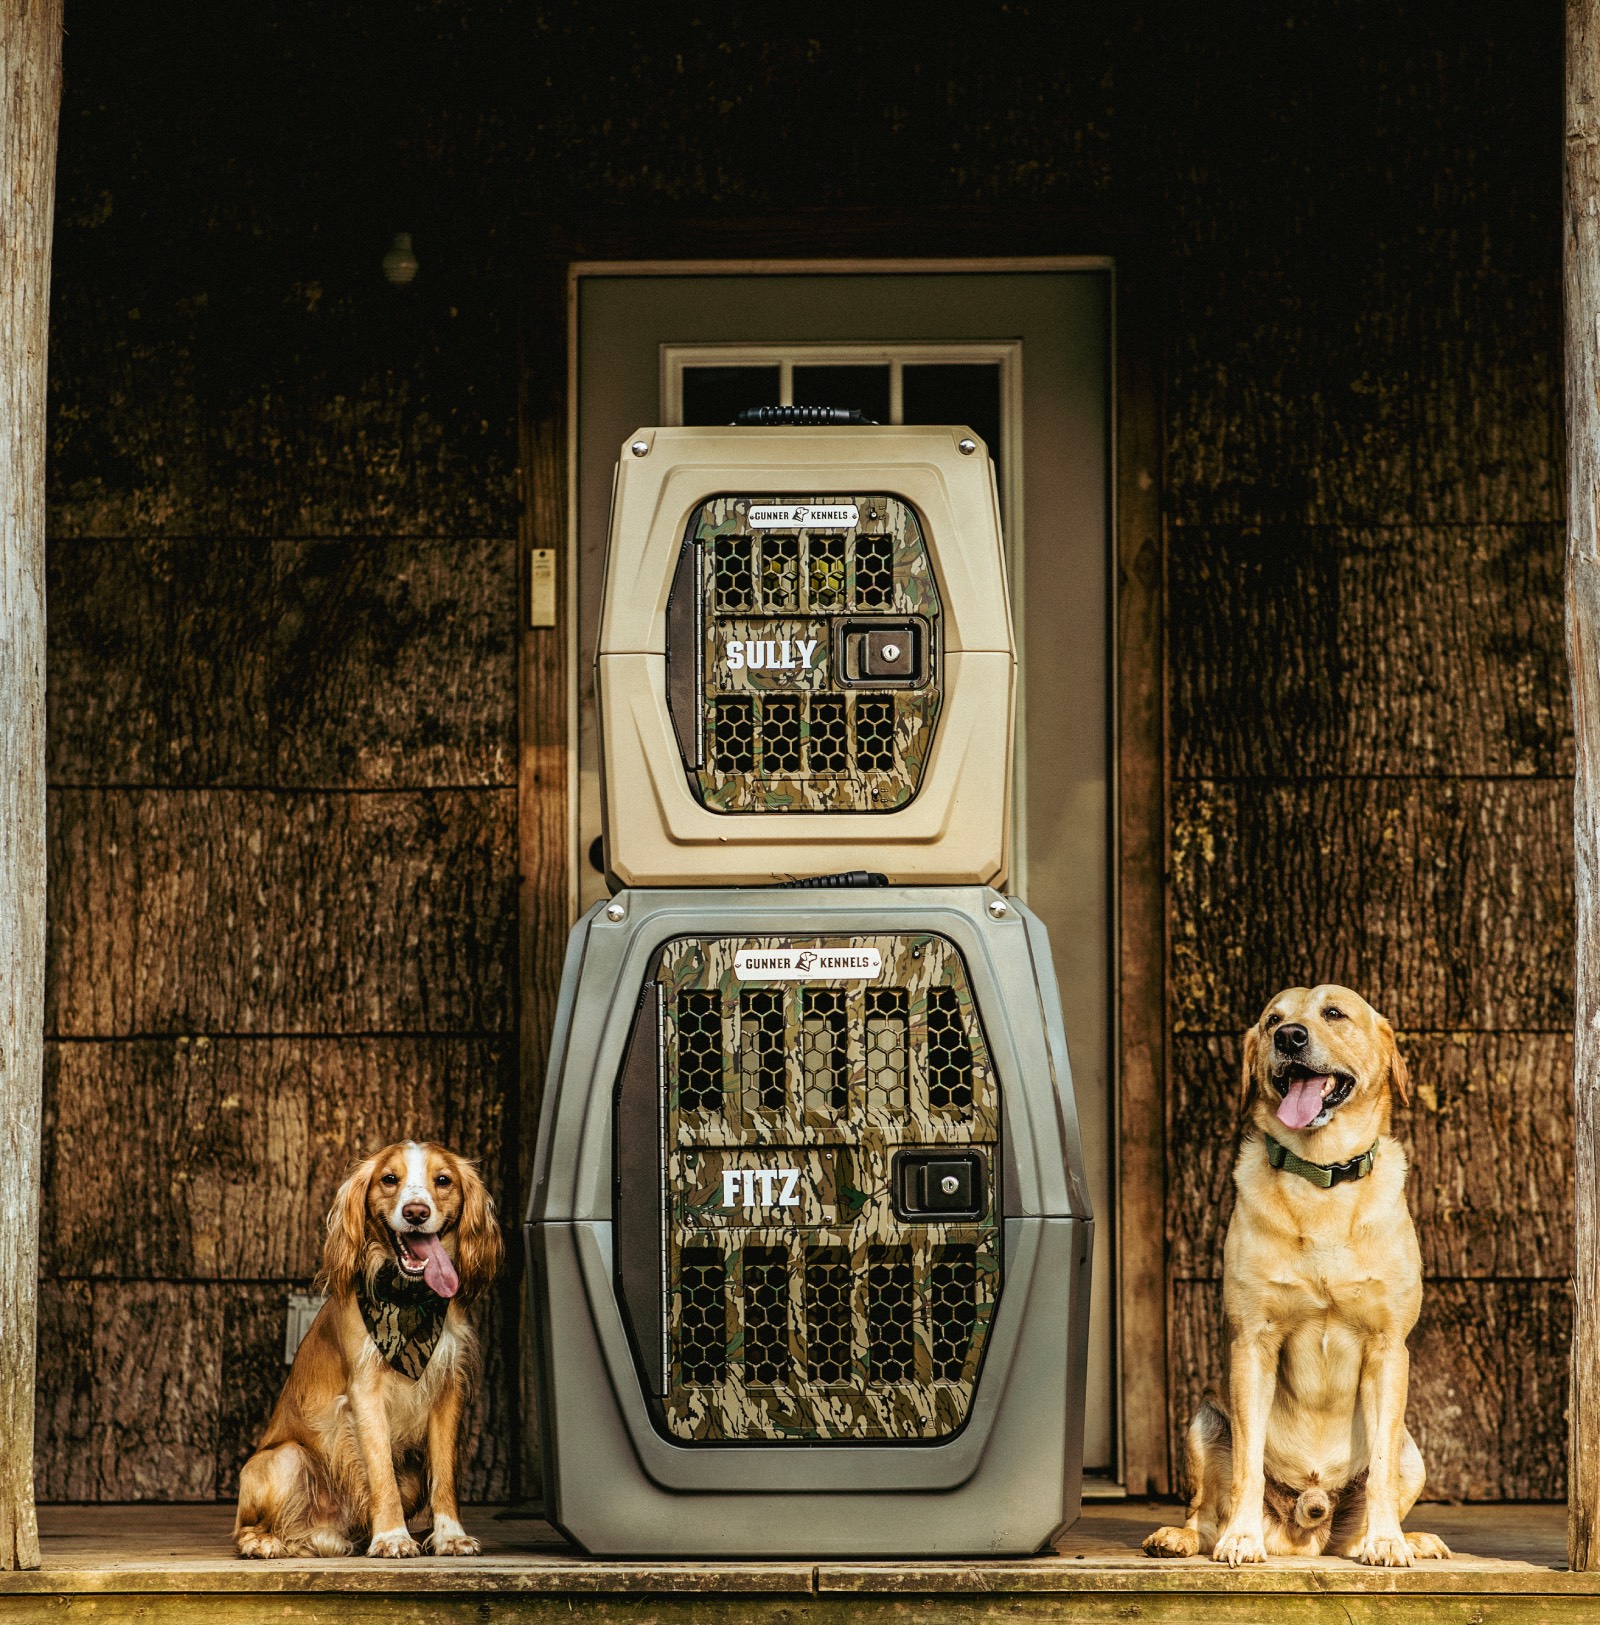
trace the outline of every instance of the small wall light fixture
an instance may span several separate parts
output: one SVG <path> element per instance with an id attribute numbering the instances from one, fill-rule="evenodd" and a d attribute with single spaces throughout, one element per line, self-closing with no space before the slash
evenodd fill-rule
<path id="1" fill-rule="evenodd" d="M 397 232 L 381 263 L 384 277 L 391 285 L 402 286 L 411 283 L 419 270 L 419 262 L 412 246 L 412 235 L 408 232 Z"/>

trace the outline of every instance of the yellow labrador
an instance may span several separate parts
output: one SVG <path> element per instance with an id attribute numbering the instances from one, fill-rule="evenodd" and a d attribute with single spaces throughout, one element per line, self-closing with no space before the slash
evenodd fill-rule
<path id="1" fill-rule="evenodd" d="M 1391 1088 L 1408 1098 L 1408 1076 L 1389 1023 L 1349 988 L 1325 985 L 1280 992 L 1245 1037 L 1241 1101 L 1249 1119 L 1234 1172 L 1237 1200 L 1224 1245 L 1227 1407 L 1206 1397 L 1188 1430 L 1185 1455 L 1191 1498 L 1186 1524 L 1158 1529 L 1143 1544 L 1152 1556 L 1192 1557 L 1203 1552 L 1231 1565 L 1263 1561 L 1267 1555 L 1341 1555 L 1376 1565 L 1409 1566 L 1414 1557 L 1449 1557 L 1439 1538 L 1400 1529 L 1424 1485 L 1424 1461 L 1404 1422 L 1410 1365 L 1406 1340 L 1419 1315 L 1422 1287 L 1419 1249 L 1403 1191 L 1408 1163 L 1390 1134 Z"/>

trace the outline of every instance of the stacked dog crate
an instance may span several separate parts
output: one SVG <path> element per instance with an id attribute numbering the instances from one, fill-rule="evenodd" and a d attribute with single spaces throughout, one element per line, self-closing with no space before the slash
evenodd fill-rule
<path id="1" fill-rule="evenodd" d="M 1078 1515 L 1091 1227 L 1060 1002 L 1044 928 L 1005 894 L 1016 665 L 992 465 L 968 430 L 785 422 L 751 427 L 639 430 L 617 466 L 597 661 L 606 863 L 614 895 L 578 922 L 568 948 L 528 1217 L 548 1516 L 595 1554 L 714 1556 L 979 1554 L 1034 1552 Z"/>

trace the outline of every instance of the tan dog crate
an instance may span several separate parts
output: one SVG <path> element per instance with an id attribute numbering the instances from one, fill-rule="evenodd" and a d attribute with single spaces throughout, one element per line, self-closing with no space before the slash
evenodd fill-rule
<path id="1" fill-rule="evenodd" d="M 1007 872 L 1015 659 L 992 465 L 981 442 L 966 428 L 847 426 L 643 428 L 625 442 L 617 470 L 597 655 L 607 873 L 619 885 L 750 884 L 849 870 L 881 871 L 895 883 L 1000 884 Z"/>

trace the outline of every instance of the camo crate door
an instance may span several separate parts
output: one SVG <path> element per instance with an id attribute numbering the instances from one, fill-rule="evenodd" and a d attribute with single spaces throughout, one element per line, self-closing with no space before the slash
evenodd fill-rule
<path id="1" fill-rule="evenodd" d="M 941 708 L 942 612 L 921 522 L 912 506 L 892 495 L 853 494 L 790 501 L 729 495 L 703 503 L 692 516 L 674 595 L 694 594 L 699 616 L 669 615 L 669 624 L 699 627 L 697 719 L 674 717 L 681 743 L 699 742 L 686 764 L 695 795 L 713 812 L 892 812 L 910 803 L 918 791 Z M 845 643 L 868 636 L 874 627 L 886 627 L 907 670 L 852 671 Z M 764 512 L 792 516 L 780 524 L 763 523 Z"/>
<path id="2" fill-rule="evenodd" d="M 996 1185 L 999 1113 L 997 1086 L 961 959 L 950 943 L 931 934 L 857 937 L 677 939 L 662 957 L 667 1375 L 663 1417 L 668 1433 L 686 1441 L 926 1440 L 947 1437 L 968 1414 L 1000 1288 L 1000 1234 Z M 891 1188 L 895 1154 L 907 1148 L 975 1150 L 988 1172 L 980 1215 L 947 1223 L 899 1216 Z M 813 950 L 876 952 L 882 971 L 873 978 L 739 979 L 738 956 Z"/>

